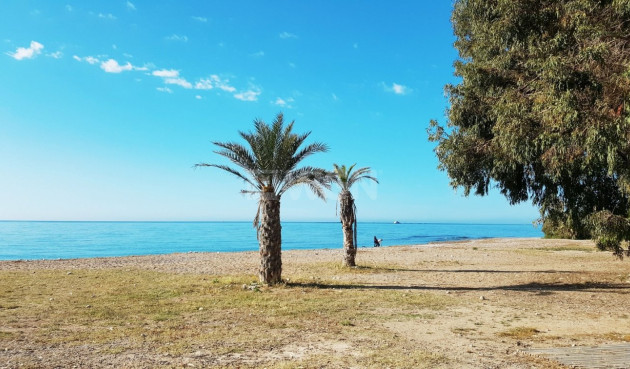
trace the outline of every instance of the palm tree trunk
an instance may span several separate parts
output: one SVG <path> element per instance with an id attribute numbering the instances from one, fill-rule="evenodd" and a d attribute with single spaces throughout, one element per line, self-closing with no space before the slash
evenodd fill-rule
<path id="1" fill-rule="evenodd" d="M 281 282 L 282 263 L 281 258 L 281 234 L 280 211 L 280 199 L 274 192 L 262 192 L 260 199 L 260 225 L 258 229 L 258 236 L 260 251 L 261 262 L 259 272 L 260 282 L 268 284 L 275 284 Z"/>
<path id="2" fill-rule="evenodd" d="M 343 244 L 344 253 L 343 258 L 343 265 L 352 267 L 356 266 L 355 259 L 357 250 L 355 242 L 354 227 L 356 221 L 354 201 L 352 194 L 348 191 L 342 191 L 339 196 L 340 212 L 340 217 L 342 226 L 344 243 Z"/>

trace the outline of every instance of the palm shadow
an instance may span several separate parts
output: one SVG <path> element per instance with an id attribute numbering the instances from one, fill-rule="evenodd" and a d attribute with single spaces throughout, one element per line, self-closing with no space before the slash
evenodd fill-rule
<path id="1" fill-rule="evenodd" d="M 429 291 L 451 291 L 455 292 L 478 291 L 511 291 L 534 292 L 542 295 L 557 292 L 568 292 L 572 291 L 589 292 L 596 292 L 619 293 L 626 294 L 630 293 L 630 285 L 623 283 L 603 283 L 599 282 L 573 283 L 544 283 L 534 282 L 522 284 L 484 287 L 448 286 L 450 287 L 434 286 L 412 285 L 389 285 L 367 284 L 332 284 L 317 282 L 302 283 L 298 282 L 288 282 L 286 286 L 296 288 L 308 288 L 325 289 L 348 290 L 372 289 L 373 290 L 406 290 Z"/>
<path id="2" fill-rule="evenodd" d="M 377 272 L 381 271 L 388 272 L 415 272 L 438 273 L 500 273 L 511 274 L 530 273 L 553 274 L 559 273 L 568 274 L 579 273 L 575 271 L 559 270 L 499 270 L 477 269 L 456 269 L 452 270 L 444 269 L 411 269 L 405 268 L 383 267 L 361 266 L 356 266 L 354 269 Z"/>

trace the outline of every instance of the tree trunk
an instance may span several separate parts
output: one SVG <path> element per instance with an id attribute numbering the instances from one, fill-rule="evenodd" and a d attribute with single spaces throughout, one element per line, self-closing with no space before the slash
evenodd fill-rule
<path id="1" fill-rule="evenodd" d="M 355 241 L 354 228 L 356 220 L 355 211 L 354 200 L 351 193 L 348 191 L 342 191 L 339 196 L 340 212 L 340 216 L 343 233 L 343 247 L 344 251 L 343 256 L 343 265 L 352 267 L 356 266 L 355 261 L 356 253 L 357 251 Z"/>
<path id="2" fill-rule="evenodd" d="M 260 225 L 258 229 L 258 234 L 261 262 L 259 272 L 259 278 L 262 283 L 271 284 L 281 283 L 282 262 L 281 259 L 281 234 L 280 211 L 280 199 L 272 192 L 262 192 L 260 199 Z"/>

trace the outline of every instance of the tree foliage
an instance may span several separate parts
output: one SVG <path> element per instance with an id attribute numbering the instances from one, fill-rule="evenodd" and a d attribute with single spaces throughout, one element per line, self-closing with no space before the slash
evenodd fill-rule
<path id="1" fill-rule="evenodd" d="M 588 215 L 607 210 L 611 215 L 627 217 L 629 208 L 630 168 L 630 0 L 456 0 L 452 20 L 459 58 L 454 65 L 459 84 L 445 86 L 450 102 L 446 128 L 433 121 L 429 130 L 430 140 L 437 142 L 435 152 L 440 162 L 439 168 L 447 171 L 453 187 L 462 187 L 465 194 L 485 195 L 493 184 L 513 204 L 530 200 L 540 209 L 543 229 L 548 236 L 583 238 L 591 236 Z"/>
<path id="2" fill-rule="evenodd" d="M 607 210 L 603 210 L 592 214 L 587 217 L 587 224 L 598 249 L 603 250 L 611 250 L 617 257 L 622 258 L 624 255 L 630 257 L 630 249 L 628 246 L 628 240 L 630 240 L 630 220 L 624 217 L 616 215 Z M 624 245 L 626 248 L 624 251 Z"/>

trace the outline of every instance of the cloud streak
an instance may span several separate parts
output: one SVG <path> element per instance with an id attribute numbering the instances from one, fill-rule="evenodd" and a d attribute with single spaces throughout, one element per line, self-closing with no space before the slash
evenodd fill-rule
<path id="1" fill-rule="evenodd" d="M 385 91 L 393 93 L 397 95 L 406 95 L 412 92 L 412 91 L 413 90 L 406 86 L 400 84 L 394 83 L 393 82 L 391 86 L 386 84 L 383 81 L 382 85 Z"/>
<path id="2" fill-rule="evenodd" d="M 261 91 L 257 89 L 251 89 L 246 91 L 245 91 L 232 95 L 237 99 L 243 101 L 247 101 L 251 102 L 259 100 L 258 99 L 258 97 L 261 93 Z"/>
<path id="3" fill-rule="evenodd" d="M 188 37 L 184 35 L 180 35 L 175 34 L 165 37 L 165 40 L 169 41 L 188 42 Z"/>
<path id="4" fill-rule="evenodd" d="M 59 59 L 63 57 L 63 53 L 61 51 L 57 51 L 52 53 L 46 54 L 46 56 L 51 57 L 55 59 Z"/>
<path id="5" fill-rule="evenodd" d="M 39 55 L 44 47 L 44 45 L 36 41 L 31 41 L 30 46 L 26 48 L 24 47 L 18 47 L 14 53 L 9 53 L 7 54 L 17 60 L 31 59 Z"/>
<path id="6" fill-rule="evenodd" d="M 294 101 L 294 99 L 290 97 L 285 99 L 278 97 L 273 103 L 278 106 L 288 108 L 292 108 L 291 102 L 292 104 Z"/>
<path id="7" fill-rule="evenodd" d="M 216 74 L 213 74 L 208 77 L 197 79 L 194 83 L 182 76 L 179 70 L 170 68 L 164 68 L 158 69 L 154 64 L 146 64 L 142 67 L 138 67 L 129 62 L 121 63 L 115 59 L 104 55 L 98 57 L 90 56 L 81 57 L 73 54 L 72 58 L 77 61 L 99 66 L 104 72 L 116 74 L 131 71 L 147 71 L 146 75 L 156 77 L 162 80 L 163 85 L 155 88 L 158 91 L 171 94 L 174 93 L 175 85 L 187 90 L 218 90 L 229 94 L 234 98 L 238 100 L 250 102 L 258 101 L 259 97 L 262 93 L 261 87 L 250 84 L 249 88 L 245 90 L 239 90 L 231 84 L 229 79 L 223 78 Z M 287 108 L 291 108 L 290 104 L 294 101 L 293 98 L 282 98 L 278 97 L 275 102 L 271 101 L 270 103 Z M 200 99 L 202 95 L 195 95 L 195 98 Z"/>
<path id="8" fill-rule="evenodd" d="M 287 31 L 280 33 L 279 36 L 282 39 L 297 39 L 298 37 L 298 36 L 292 33 L 286 32 Z"/>
<path id="9" fill-rule="evenodd" d="M 83 58 L 76 55 L 73 55 L 73 59 L 74 59 L 80 62 L 86 62 L 89 64 L 93 65 L 99 63 L 100 61 L 98 58 L 90 56 L 84 57 Z"/>
<path id="10" fill-rule="evenodd" d="M 163 81 L 167 84 L 171 84 L 178 85 L 186 89 L 190 89 L 193 87 L 191 83 L 183 78 L 179 77 L 181 78 L 167 78 Z"/>
<path id="11" fill-rule="evenodd" d="M 117 18 L 117 17 L 110 13 L 105 14 L 103 13 L 98 13 L 98 18 L 110 20 L 116 20 Z"/>
<path id="12" fill-rule="evenodd" d="M 237 89 L 229 84 L 229 80 L 225 79 L 221 79 L 218 75 L 212 75 L 207 78 L 203 78 L 196 82 L 195 89 L 202 90 L 209 90 L 215 88 L 219 89 L 226 92 L 233 93 Z"/>
<path id="13" fill-rule="evenodd" d="M 152 71 L 152 75 L 155 76 L 165 78 L 177 78 L 179 75 L 179 71 L 172 69 L 163 69 L 159 70 Z"/>
<path id="14" fill-rule="evenodd" d="M 124 71 L 130 71 L 134 69 L 133 65 L 132 64 L 128 62 L 124 65 L 120 65 L 116 60 L 112 59 L 108 59 L 107 61 L 102 62 L 100 66 L 105 72 L 110 73 L 120 73 Z"/>
<path id="15" fill-rule="evenodd" d="M 203 23 L 205 23 L 209 20 L 207 18 L 199 16 L 192 16 L 191 18 L 196 21 Z"/>

